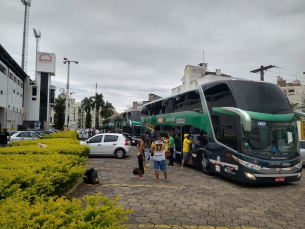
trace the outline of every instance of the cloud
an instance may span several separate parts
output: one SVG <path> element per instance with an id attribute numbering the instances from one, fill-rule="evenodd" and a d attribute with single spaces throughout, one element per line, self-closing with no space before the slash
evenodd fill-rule
<path id="1" fill-rule="evenodd" d="M 276 69 L 272 72 L 266 72 L 266 80 L 275 83 L 277 74 L 281 74 L 288 81 L 297 78 L 301 79 L 305 60 L 304 33 L 303 26 L 305 22 L 304 12 L 305 4 L 303 0 L 289 1 L 236 1 L 209 1 L 203 0 L 151 1 L 121 1 L 117 0 L 109 1 L 54 0 L 50 1 L 32 1 L 30 12 L 28 55 L 28 74 L 33 78 L 35 67 L 35 56 L 36 42 L 32 31 L 34 27 L 41 30 L 40 50 L 57 54 L 56 76 L 52 77 L 52 82 L 58 89 L 66 87 L 67 66 L 62 63 L 63 57 L 80 61 L 78 65 L 70 64 L 70 90 L 75 92 L 74 96 L 78 102 L 85 97 L 93 96 L 98 85 L 97 91 L 104 94 L 104 98 L 120 111 L 132 106 L 132 102 L 147 100 L 149 92 L 166 97 L 172 88 L 182 84 L 181 80 L 186 64 L 195 65 L 203 61 L 203 49 L 204 51 L 204 61 L 208 63 L 208 70 L 222 69 L 222 72 L 233 76 L 259 80 L 259 74 L 249 73 L 254 69 L 271 64 L 298 72 Z M 0 36 L 1 43 L 17 62 L 21 61 L 24 7 L 19 1 L 1 0 L 0 20 L 2 32 Z"/>

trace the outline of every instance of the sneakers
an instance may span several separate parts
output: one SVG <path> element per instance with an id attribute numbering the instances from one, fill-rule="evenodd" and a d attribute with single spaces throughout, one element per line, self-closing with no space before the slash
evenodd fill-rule
<path id="1" fill-rule="evenodd" d="M 150 166 L 150 164 L 146 164 L 146 166 Z"/>
<path id="2" fill-rule="evenodd" d="M 168 166 L 175 166 L 172 164 L 168 164 Z"/>

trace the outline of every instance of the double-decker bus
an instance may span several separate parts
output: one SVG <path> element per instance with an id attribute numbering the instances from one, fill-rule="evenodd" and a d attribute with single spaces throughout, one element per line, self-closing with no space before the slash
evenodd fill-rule
<path id="1" fill-rule="evenodd" d="M 190 139 L 194 141 L 191 151 L 191 164 L 196 168 L 206 174 L 217 174 L 244 183 L 262 183 L 291 182 L 300 180 L 302 172 L 302 162 L 299 151 L 299 141 L 297 125 L 295 119 L 295 115 L 285 94 L 277 85 L 265 82 L 258 82 L 231 78 L 229 79 L 210 82 L 183 92 L 152 102 L 143 105 L 141 113 L 141 124 L 144 132 L 149 130 L 163 134 L 172 133 L 175 141 L 176 149 L 176 160 L 181 161 L 184 134 L 188 132 Z"/>

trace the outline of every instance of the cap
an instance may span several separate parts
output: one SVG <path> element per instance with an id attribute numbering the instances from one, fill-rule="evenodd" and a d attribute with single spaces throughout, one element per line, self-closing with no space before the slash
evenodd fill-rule
<path id="1" fill-rule="evenodd" d="M 144 137 L 148 136 L 146 134 L 142 134 L 143 138 Z"/>
<path id="2" fill-rule="evenodd" d="M 188 134 L 184 134 L 184 137 L 188 137 L 190 135 Z"/>
<path id="3" fill-rule="evenodd" d="M 156 138 L 161 138 L 161 136 L 158 132 L 156 135 Z"/>

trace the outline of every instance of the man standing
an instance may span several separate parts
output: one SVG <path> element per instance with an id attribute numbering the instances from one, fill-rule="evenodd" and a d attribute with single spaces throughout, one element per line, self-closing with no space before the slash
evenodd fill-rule
<path id="1" fill-rule="evenodd" d="M 10 140 L 10 136 L 6 128 L 4 129 L 4 133 L 6 137 L 6 145 Z"/>
<path id="2" fill-rule="evenodd" d="M 184 162 L 188 160 L 187 159 L 189 151 L 189 146 L 192 142 L 188 139 L 189 134 L 184 134 L 183 149 L 183 157 L 181 165 L 181 169 L 183 169 Z"/>
<path id="3" fill-rule="evenodd" d="M 150 152 L 151 140 L 149 136 L 149 131 L 146 132 L 146 137 L 144 139 L 144 148 L 145 146 L 144 150 L 145 158 L 146 166 L 150 166 L 149 161 L 150 163 Z"/>
<path id="4" fill-rule="evenodd" d="M 173 162 L 173 156 L 174 150 L 173 152 L 174 146 L 174 138 L 172 137 L 172 133 L 168 133 L 169 141 L 168 146 L 168 150 L 169 150 L 171 154 L 170 156 L 170 160 L 168 166 L 172 166 L 174 165 Z"/>
<path id="5" fill-rule="evenodd" d="M 156 178 L 156 182 L 159 182 L 159 167 L 164 174 L 165 182 L 168 182 L 166 166 L 165 153 L 165 148 L 168 141 L 166 138 L 161 138 L 161 136 L 158 132 L 158 134 L 156 134 L 156 139 L 151 145 L 150 152 L 152 153 L 154 149 L 154 167 Z"/>

